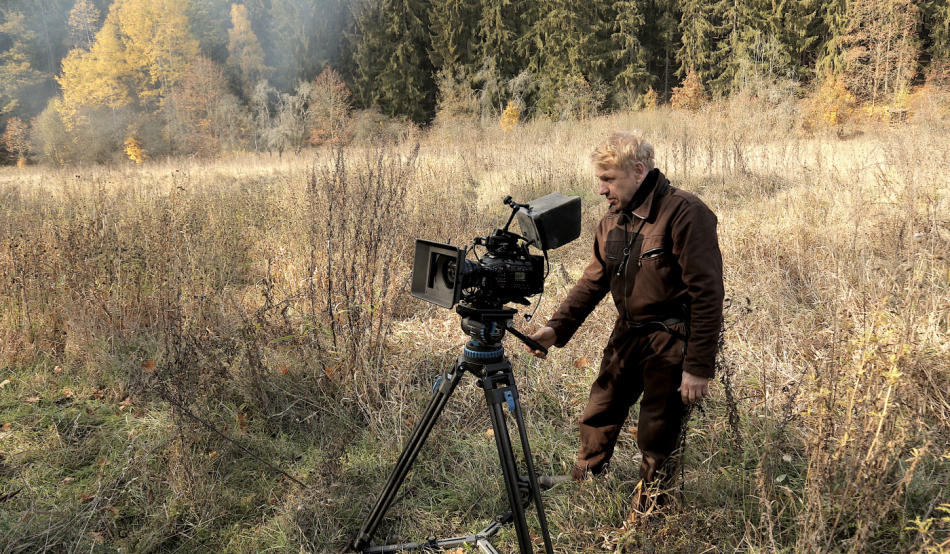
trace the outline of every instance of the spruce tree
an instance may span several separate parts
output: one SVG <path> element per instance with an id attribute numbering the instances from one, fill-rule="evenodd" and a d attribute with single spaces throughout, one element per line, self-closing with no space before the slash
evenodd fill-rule
<path id="1" fill-rule="evenodd" d="M 365 3 L 356 18 L 356 35 L 351 39 L 355 47 L 352 57 L 354 67 L 353 84 L 354 92 L 358 102 L 367 107 L 377 104 L 386 114 L 406 116 L 417 122 L 427 121 L 433 111 L 435 96 L 432 67 L 427 56 L 429 44 L 427 13 L 426 7 L 420 0 L 384 0 Z"/>
<path id="2" fill-rule="evenodd" d="M 512 78 L 523 66 L 522 61 L 518 54 L 518 38 L 522 33 L 522 28 L 519 22 L 521 14 L 511 0 L 478 0 L 479 19 L 477 25 L 476 37 L 477 43 L 475 65 L 480 67 L 488 57 L 494 59 L 495 66 L 504 78 Z"/>
<path id="3" fill-rule="evenodd" d="M 435 70 L 446 70 L 452 75 L 461 68 L 472 69 L 475 62 L 474 44 L 475 36 L 474 30 L 477 20 L 477 4 L 472 0 L 431 0 L 428 11 L 428 16 L 430 27 L 430 40 L 431 46 L 428 52 L 430 61 Z"/>
<path id="4" fill-rule="evenodd" d="M 615 89 L 628 89 L 642 92 L 656 80 L 650 75 L 648 67 L 649 53 L 641 40 L 640 34 L 646 21 L 645 15 L 640 7 L 640 3 L 634 0 L 618 0 L 613 3 L 614 18 L 611 37 L 615 46 L 614 54 L 616 73 L 613 79 Z"/>

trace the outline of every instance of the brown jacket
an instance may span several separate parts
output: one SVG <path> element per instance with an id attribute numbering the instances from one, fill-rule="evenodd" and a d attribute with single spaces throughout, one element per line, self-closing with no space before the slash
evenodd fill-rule
<path id="1" fill-rule="evenodd" d="M 654 169 L 645 178 L 641 191 L 649 193 L 634 210 L 612 208 L 599 223 L 595 236 L 592 260 L 557 312 L 547 323 L 557 334 L 556 346 L 563 347 L 606 294 L 611 291 L 618 313 L 617 325 L 623 325 L 624 320 L 642 322 L 687 316 L 689 323 L 689 336 L 683 370 L 699 376 L 712 378 L 721 329 L 724 292 L 722 261 L 716 230 L 717 217 L 696 195 L 672 187 L 662 173 Z M 631 204 L 636 204 L 642 194 L 637 194 Z"/>

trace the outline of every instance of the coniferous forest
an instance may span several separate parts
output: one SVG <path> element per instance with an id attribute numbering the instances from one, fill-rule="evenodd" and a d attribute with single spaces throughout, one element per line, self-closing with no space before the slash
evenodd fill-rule
<path id="1" fill-rule="evenodd" d="M 787 97 L 828 96 L 881 110 L 900 109 L 915 86 L 946 87 L 950 65 L 950 6 L 946 0 L 593 0 L 589 2 L 477 0 L 37 0 L 8 0 L 0 10 L 0 129 L 4 129 L 3 152 L 6 162 L 105 162 L 116 158 L 256 150 L 282 153 L 332 138 L 334 110 L 341 105 L 363 110 L 368 125 L 393 117 L 425 125 L 441 117 L 499 118 L 507 108 L 519 118 L 577 119 L 612 110 L 675 102 L 687 107 L 740 93 Z"/>

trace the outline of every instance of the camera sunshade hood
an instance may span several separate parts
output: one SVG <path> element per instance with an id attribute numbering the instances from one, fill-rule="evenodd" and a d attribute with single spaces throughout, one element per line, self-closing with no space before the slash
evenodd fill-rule
<path id="1" fill-rule="evenodd" d="M 578 238 L 581 230 L 581 199 L 577 196 L 568 196 L 555 192 L 529 202 L 526 207 L 521 207 L 517 213 L 517 220 L 523 236 L 536 247 L 542 250 L 553 250 Z"/>

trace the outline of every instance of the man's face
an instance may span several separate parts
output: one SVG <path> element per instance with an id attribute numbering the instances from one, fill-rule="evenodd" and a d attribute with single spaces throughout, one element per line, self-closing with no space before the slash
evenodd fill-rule
<path id="1" fill-rule="evenodd" d="M 646 175 L 645 165 L 641 162 L 637 162 L 631 170 L 626 171 L 613 167 L 595 167 L 595 175 L 599 182 L 599 194 L 604 195 L 612 208 L 619 209 L 625 207 L 633 197 Z"/>

